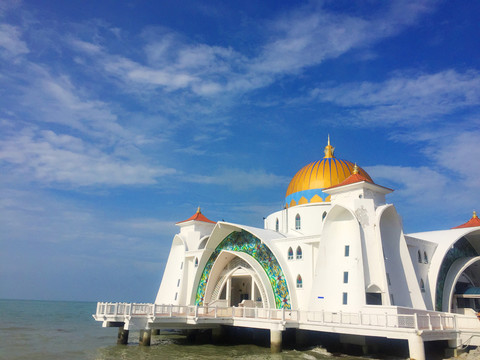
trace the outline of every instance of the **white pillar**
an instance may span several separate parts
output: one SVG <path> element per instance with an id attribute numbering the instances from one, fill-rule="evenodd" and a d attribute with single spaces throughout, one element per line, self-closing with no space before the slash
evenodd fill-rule
<path id="1" fill-rule="evenodd" d="M 249 299 L 254 301 L 256 300 L 255 297 L 255 281 L 252 275 L 251 278 L 251 299 Z"/>
<path id="2" fill-rule="evenodd" d="M 426 360 L 425 355 L 424 343 L 422 337 L 418 335 L 414 335 L 410 336 L 408 340 L 409 354 L 410 359 L 419 360 Z"/>
<path id="3" fill-rule="evenodd" d="M 227 280 L 226 289 L 226 294 L 227 306 L 231 306 L 234 304 L 231 304 L 231 278 L 230 276 Z"/>
<path id="4" fill-rule="evenodd" d="M 270 334 L 271 350 L 272 353 L 277 353 L 281 352 L 282 346 L 282 331 L 278 330 L 270 330 Z"/>

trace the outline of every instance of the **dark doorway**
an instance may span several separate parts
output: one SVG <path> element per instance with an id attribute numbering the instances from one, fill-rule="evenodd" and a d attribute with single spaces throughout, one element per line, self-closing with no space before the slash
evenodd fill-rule
<path id="1" fill-rule="evenodd" d="M 369 305 L 382 305 L 381 293 L 371 293 L 367 292 L 366 295 L 366 304 Z"/>

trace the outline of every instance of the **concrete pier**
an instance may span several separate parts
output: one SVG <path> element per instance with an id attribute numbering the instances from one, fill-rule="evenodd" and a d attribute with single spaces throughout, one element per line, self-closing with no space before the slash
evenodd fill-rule
<path id="1" fill-rule="evenodd" d="M 445 355 L 449 357 L 457 357 L 461 355 L 461 354 L 465 352 L 465 349 L 461 349 L 461 343 L 460 339 L 457 338 L 452 340 L 448 340 L 448 347 L 445 351 Z"/>
<path id="2" fill-rule="evenodd" d="M 270 330 L 270 340 L 271 352 L 273 353 L 277 353 L 281 352 L 282 348 L 282 331 L 276 330 Z"/>
<path id="3" fill-rule="evenodd" d="M 123 326 L 122 326 L 118 328 L 117 343 L 117 344 L 121 345 L 125 345 L 129 343 L 128 342 L 129 330 L 125 330 Z"/>
<path id="4" fill-rule="evenodd" d="M 425 356 L 425 352 L 424 343 L 422 337 L 418 335 L 413 335 L 409 337 L 408 341 L 409 353 L 410 359 L 417 360 L 426 360 Z"/>
<path id="5" fill-rule="evenodd" d="M 139 345 L 146 346 L 150 346 L 151 342 L 151 336 L 152 330 L 148 329 L 144 330 L 140 330 L 139 343 Z"/>
<path id="6" fill-rule="evenodd" d="M 160 336 L 161 331 L 160 333 L 160 329 L 153 329 L 152 331 L 152 335 L 158 336 L 159 334 Z"/>

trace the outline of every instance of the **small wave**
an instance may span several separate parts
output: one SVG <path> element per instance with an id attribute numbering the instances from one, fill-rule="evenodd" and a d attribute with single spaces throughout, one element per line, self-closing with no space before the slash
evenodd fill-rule
<path id="1" fill-rule="evenodd" d="M 333 355 L 332 353 L 328 352 L 325 348 L 321 347 L 316 347 L 309 350 L 317 354 L 325 356 L 332 357 Z"/>

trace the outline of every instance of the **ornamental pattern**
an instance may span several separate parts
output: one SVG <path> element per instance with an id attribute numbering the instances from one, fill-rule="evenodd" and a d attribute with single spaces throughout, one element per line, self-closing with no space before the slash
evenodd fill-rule
<path id="1" fill-rule="evenodd" d="M 255 236 L 243 230 L 241 232 L 235 231 L 224 238 L 216 248 L 211 255 L 204 268 L 197 288 L 196 301 L 196 305 L 203 305 L 206 287 L 213 265 L 222 250 L 226 250 L 245 253 L 251 256 L 260 264 L 267 275 L 274 294 L 275 301 L 277 309 L 285 308 L 286 309 L 291 309 L 290 297 L 285 276 L 278 262 L 270 249 Z"/>

